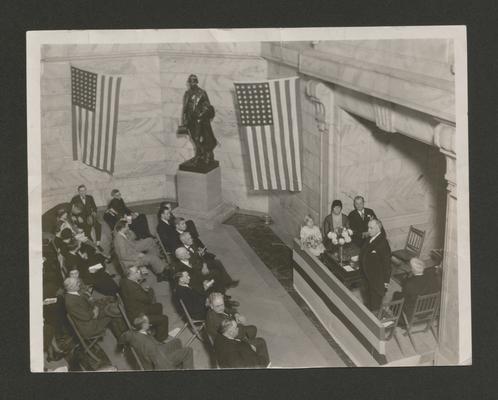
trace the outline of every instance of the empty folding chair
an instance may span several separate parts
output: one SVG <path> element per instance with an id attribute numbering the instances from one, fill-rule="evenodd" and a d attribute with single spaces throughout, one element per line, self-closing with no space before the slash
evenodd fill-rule
<path id="1" fill-rule="evenodd" d="M 411 271 L 409 264 L 410 259 L 414 257 L 419 257 L 423 246 L 425 235 L 425 231 L 417 229 L 411 225 L 408 233 L 406 243 L 403 249 L 392 251 L 392 257 L 394 258 L 395 264 L 393 272 L 393 276 L 401 276 L 402 277 L 408 275 Z"/>
<path id="2" fill-rule="evenodd" d="M 383 304 L 381 308 L 378 313 L 378 318 L 383 326 L 386 333 L 385 339 L 388 341 L 394 336 L 395 339 L 402 354 L 404 354 L 402 349 L 398 338 L 395 331 L 402 313 L 403 303 L 404 305 L 404 299 L 402 299 L 393 301 Z"/>

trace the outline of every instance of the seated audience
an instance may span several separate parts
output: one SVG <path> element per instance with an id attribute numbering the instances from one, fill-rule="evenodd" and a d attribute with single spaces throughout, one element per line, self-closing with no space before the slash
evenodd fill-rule
<path id="1" fill-rule="evenodd" d="M 71 316 L 79 332 L 84 338 L 88 338 L 102 334 L 108 326 L 110 328 L 114 336 L 118 339 L 122 333 L 127 329 L 120 315 L 114 313 L 113 307 L 107 307 L 101 308 L 97 305 L 93 305 L 86 296 L 80 295 L 80 283 L 79 279 L 72 277 L 67 277 L 64 282 L 64 287 L 66 292 L 64 296 L 65 305 L 67 313 Z"/>
<path id="2" fill-rule="evenodd" d="M 74 267 L 78 270 L 82 280 L 87 285 L 93 286 L 96 290 L 104 295 L 114 296 L 118 291 L 119 289 L 117 285 L 110 275 L 106 271 L 105 257 L 92 251 L 90 247 L 73 239 L 67 246 L 67 252 L 64 256 L 66 268 L 70 270 Z"/>
<path id="3" fill-rule="evenodd" d="M 120 343 L 132 346 L 135 350 L 145 369 L 150 370 L 193 369 L 193 350 L 189 347 L 182 347 L 181 340 L 176 338 L 163 343 L 151 336 L 149 330 L 151 325 L 147 315 L 141 314 L 133 320 L 135 331 L 128 331 L 123 334 L 120 339 Z"/>
<path id="4" fill-rule="evenodd" d="M 265 341 L 261 339 L 262 344 L 259 349 L 254 345 L 251 345 L 246 339 L 237 339 L 239 332 L 239 328 L 237 322 L 230 319 L 222 321 L 220 331 L 217 335 L 214 341 L 214 347 L 216 356 L 218 363 L 221 368 L 264 368 L 270 365 L 269 357 Z"/>
<path id="5" fill-rule="evenodd" d="M 95 237 L 98 246 L 101 235 L 101 226 L 97 219 L 97 208 L 94 200 L 92 196 L 87 194 L 87 190 L 86 186 L 82 184 L 83 185 L 78 186 L 78 194 L 73 197 L 70 202 L 74 219 L 83 230 L 88 238 L 91 238 L 91 231 L 93 227 L 95 231 Z"/>
<path id="6" fill-rule="evenodd" d="M 323 231 L 324 243 L 327 248 L 331 247 L 332 244 L 330 239 L 328 237 L 329 232 L 338 232 L 339 228 L 344 228 L 349 229 L 350 225 L 348 217 L 342 213 L 342 202 L 339 200 L 334 200 L 331 205 L 331 213 L 325 217 L 323 224 Z"/>
<path id="7" fill-rule="evenodd" d="M 325 251 L 322 235 L 318 226 L 314 225 L 313 219 L 307 214 L 304 219 L 304 224 L 301 228 L 300 233 L 301 244 L 302 248 L 306 248 L 314 255 L 318 257 Z"/>
<path id="8" fill-rule="evenodd" d="M 217 260 L 215 255 L 206 251 L 206 247 L 199 247 L 193 238 L 190 232 L 184 230 L 179 237 L 183 247 L 189 251 L 192 261 L 196 261 L 198 263 L 205 263 L 213 278 L 226 289 L 238 286 L 239 282 L 238 280 L 233 280 L 226 270 L 224 266 L 220 260 Z"/>
<path id="9" fill-rule="evenodd" d="M 208 296 L 208 301 L 210 309 L 208 310 L 206 320 L 206 330 L 213 340 L 219 332 L 221 325 L 224 320 L 234 320 L 237 324 L 239 329 L 238 332 L 237 339 L 256 339 L 257 331 L 256 325 L 246 325 L 246 318 L 240 314 L 235 310 L 229 310 L 225 308 L 224 296 L 220 293 L 213 292 Z M 257 344 L 254 342 L 249 342 L 252 344 Z"/>
<path id="10" fill-rule="evenodd" d="M 132 266 L 127 271 L 126 278 L 121 279 L 120 284 L 120 293 L 129 319 L 133 320 L 143 313 L 147 316 L 150 324 L 155 330 L 155 337 L 158 341 L 162 342 L 168 338 L 168 317 L 163 314 L 163 307 L 161 303 L 155 302 L 155 296 L 152 288 L 140 283 L 142 276 L 140 269 L 136 266 Z"/>
<path id="11" fill-rule="evenodd" d="M 361 247 L 369 237 L 368 230 L 368 222 L 373 219 L 378 219 L 375 213 L 372 209 L 364 207 L 364 198 L 361 196 L 356 196 L 354 199 L 354 210 L 350 212 L 348 216 L 350 225 L 350 227 L 353 231 L 352 241 L 359 247 Z"/>
<path id="12" fill-rule="evenodd" d="M 137 239 L 141 239 L 151 237 L 151 236 L 146 216 L 133 211 L 127 207 L 118 189 L 112 189 L 111 194 L 112 200 L 109 202 L 107 210 L 104 215 L 104 219 L 112 230 L 119 219 L 126 217 L 131 218 L 131 222 L 129 219 L 130 228 L 136 235 Z"/>
<path id="13" fill-rule="evenodd" d="M 182 307 L 180 306 L 179 301 L 182 300 L 188 312 L 193 319 L 198 320 L 202 320 L 206 319 L 206 311 L 207 295 L 205 291 L 199 292 L 193 289 L 190 285 L 190 274 L 186 271 L 182 271 L 175 274 L 175 281 L 176 285 L 174 291 L 174 299 L 177 308 L 180 313 L 183 313 Z M 204 289 L 208 289 L 210 284 L 206 282 L 202 285 Z"/>
<path id="14" fill-rule="evenodd" d="M 403 311 L 409 319 L 414 309 L 416 300 L 419 295 L 425 295 L 440 292 L 441 287 L 440 280 L 433 274 L 429 271 L 424 271 L 425 265 L 421 259 L 413 257 L 410 261 L 412 275 L 403 281 L 402 286 L 402 291 L 393 293 L 393 300 L 405 299 L 403 306 Z"/>
<path id="15" fill-rule="evenodd" d="M 190 220 L 186 220 L 181 217 L 175 217 L 174 220 L 175 229 L 179 237 L 184 231 L 190 233 L 194 241 L 194 243 L 197 247 L 205 249 L 205 247 L 200 238 L 194 223 Z"/>
<path id="16" fill-rule="evenodd" d="M 165 262 L 160 259 L 159 254 L 159 250 L 156 246 L 156 244 L 152 238 L 136 240 L 133 233 L 129 228 L 127 221 L 121 220 L 115 225 L 114 240 L 114 248 L 117 256 L 124 269 L 134 266 L 150 266 L 157 277 L 158 282 L 168 280 Z"/>

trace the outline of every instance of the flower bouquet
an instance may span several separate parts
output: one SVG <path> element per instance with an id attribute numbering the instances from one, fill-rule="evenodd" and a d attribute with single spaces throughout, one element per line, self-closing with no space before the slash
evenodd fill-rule
<path id="1" fill-rule="evenodd" d="M 340 227 L 333 230 L 335 231 L 330 231 L 327 235 L 328 238 L 331 239 L 333 245 L 338 246 L 338 257 L 339 263 L 342 267 L 344 259 L 343 248 L 345 244 L 349 244 L 352 240 L 351 237 L 353 233 L 351 229 L 343 227 Z"/>

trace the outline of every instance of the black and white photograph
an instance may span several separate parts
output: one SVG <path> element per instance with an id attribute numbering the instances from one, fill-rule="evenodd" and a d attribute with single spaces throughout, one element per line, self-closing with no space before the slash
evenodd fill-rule
<path id="1" fill-rule="evenodd" d="M 28 31 L 27 36 L 30 363 L 32 372 L 117 371 L 443 366 L 472 365 L 467 98 L 467 47 L 465 26 L 156 30 Z"/>

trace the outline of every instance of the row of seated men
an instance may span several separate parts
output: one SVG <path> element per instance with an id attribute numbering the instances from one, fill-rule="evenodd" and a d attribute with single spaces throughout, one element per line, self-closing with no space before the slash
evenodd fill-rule
<path id="1" fill-rule="evenodd" d="M 365 207 L 365 199 L 361 196 L 356 196 L 353 201 L 354 209 L 347 215 L 342 212 L 343 206 L 341 200 L 334 200 L 331 205 L 331 213 L 324 218 L 322 231 L 314 225 L 312 218 L 306 215 L 305 223 L 300 232 L 301 243 L 317 256 L 321 257 L 326 250 L 333 251 L 337 250 L 337 239 L 331 233 L 341 233 L 347 229 L 346 236 L 359 251 L 358 259 L 361 272 L 363 276 L 363 291 L 367 306 L 374 314 L 378 313 L 390 284 L 392 266 L 392 252 L 382 222 L 378 219 L 373 209 Z M 424 273 L 424 264 L 422 260 L 415 258 L 410 261 L 412 273 L 402 284 L 402 292 L 397 292 L 393 300 L 406 296 L 403 309 L 407 316 L 411 313 L 417 295 L 431 294 L 440 291 L 441 282 L 440 273 L 436 268 L 427 269 Z"/>
<path id="2" fill-rule="evenodd" d="M 77 195 L 71 201 L 71 211 L 61 209 L 57 215 L 56 245 L 64 258 L 64 264 L 70 273 L 64 282 L 65 293 L 64 298 L 65 311 L 71 316 L 82 336 L 86 338 L 99 334 L 109 327 L 120 343 L 127 342 L 135 348 L 147 369 L 192 368 L 192 351 L 181 347 L 179 340 L 168 336 L 168 317 L 163 313 L 162 304 L 155 302 L 153 289 L 147 285 L 144 277 L 148 267 L 155 273 L 158 281 L 170 280 L 173 288 L 173 301 L 180 311 L 179 303 L 181 299 L 194 319 L 208 319 L 209 332 L 213 339 L 218 362 L 221 367 L 264 367 L 270 363 L 264 339 L 256 338 L 256 328 L 252 326 L 247 335 L 241 318 L 234 308 L 240 305 L 225 294 L 229 288 L 237 286 L 238 282 L 232 279 L 221 262 L 212 253 L 208 252 L 200 239 L 194 222 L 174 217 L 169 203 L 162 203 L 159 210 L 158 236 L 167 253 L 173 252 L 175 257 L 169 260 L 160 251 L 150 232 L 146 217 L 127 208 L 118 190 L 111 191 L 112 199 L 104 215 L 104 220 L 113 231 L 114 252 L 125 273 L 118 286 L 114 278 L 106 272 L 106 262 L 110 261 L 111 254 L 106 254 L 100 246 L 99 240 L 92 240 L 92 229 L 97 239 L 100 228 L 95 229 L 97 223 L 95 202 L 83 186 L 79 186 Z M 216 301 L 223 301 L 222 318 L 213 330 L 212 313 L 207 312 L 210 304 L 208 297 L 211 293 Z M 133 322 L 134 331 L 127 331 L 116 304 L 115 295 L 119 292 L 123 300 L 128 318 Z M 81 212 L 76 219 L 73 214 L 74 203 L 80 203 L 88 206 L 88 212 Z M 89 286 L 103 295 L 97 302 L 88 290 Z M 225 319 L 237 323 L 235 328 L 222 323 Z M 232 313 L 224 313 L 224 303 L 229 306 Z M 222 341 L 218 336 L 228 339 Z"/>

